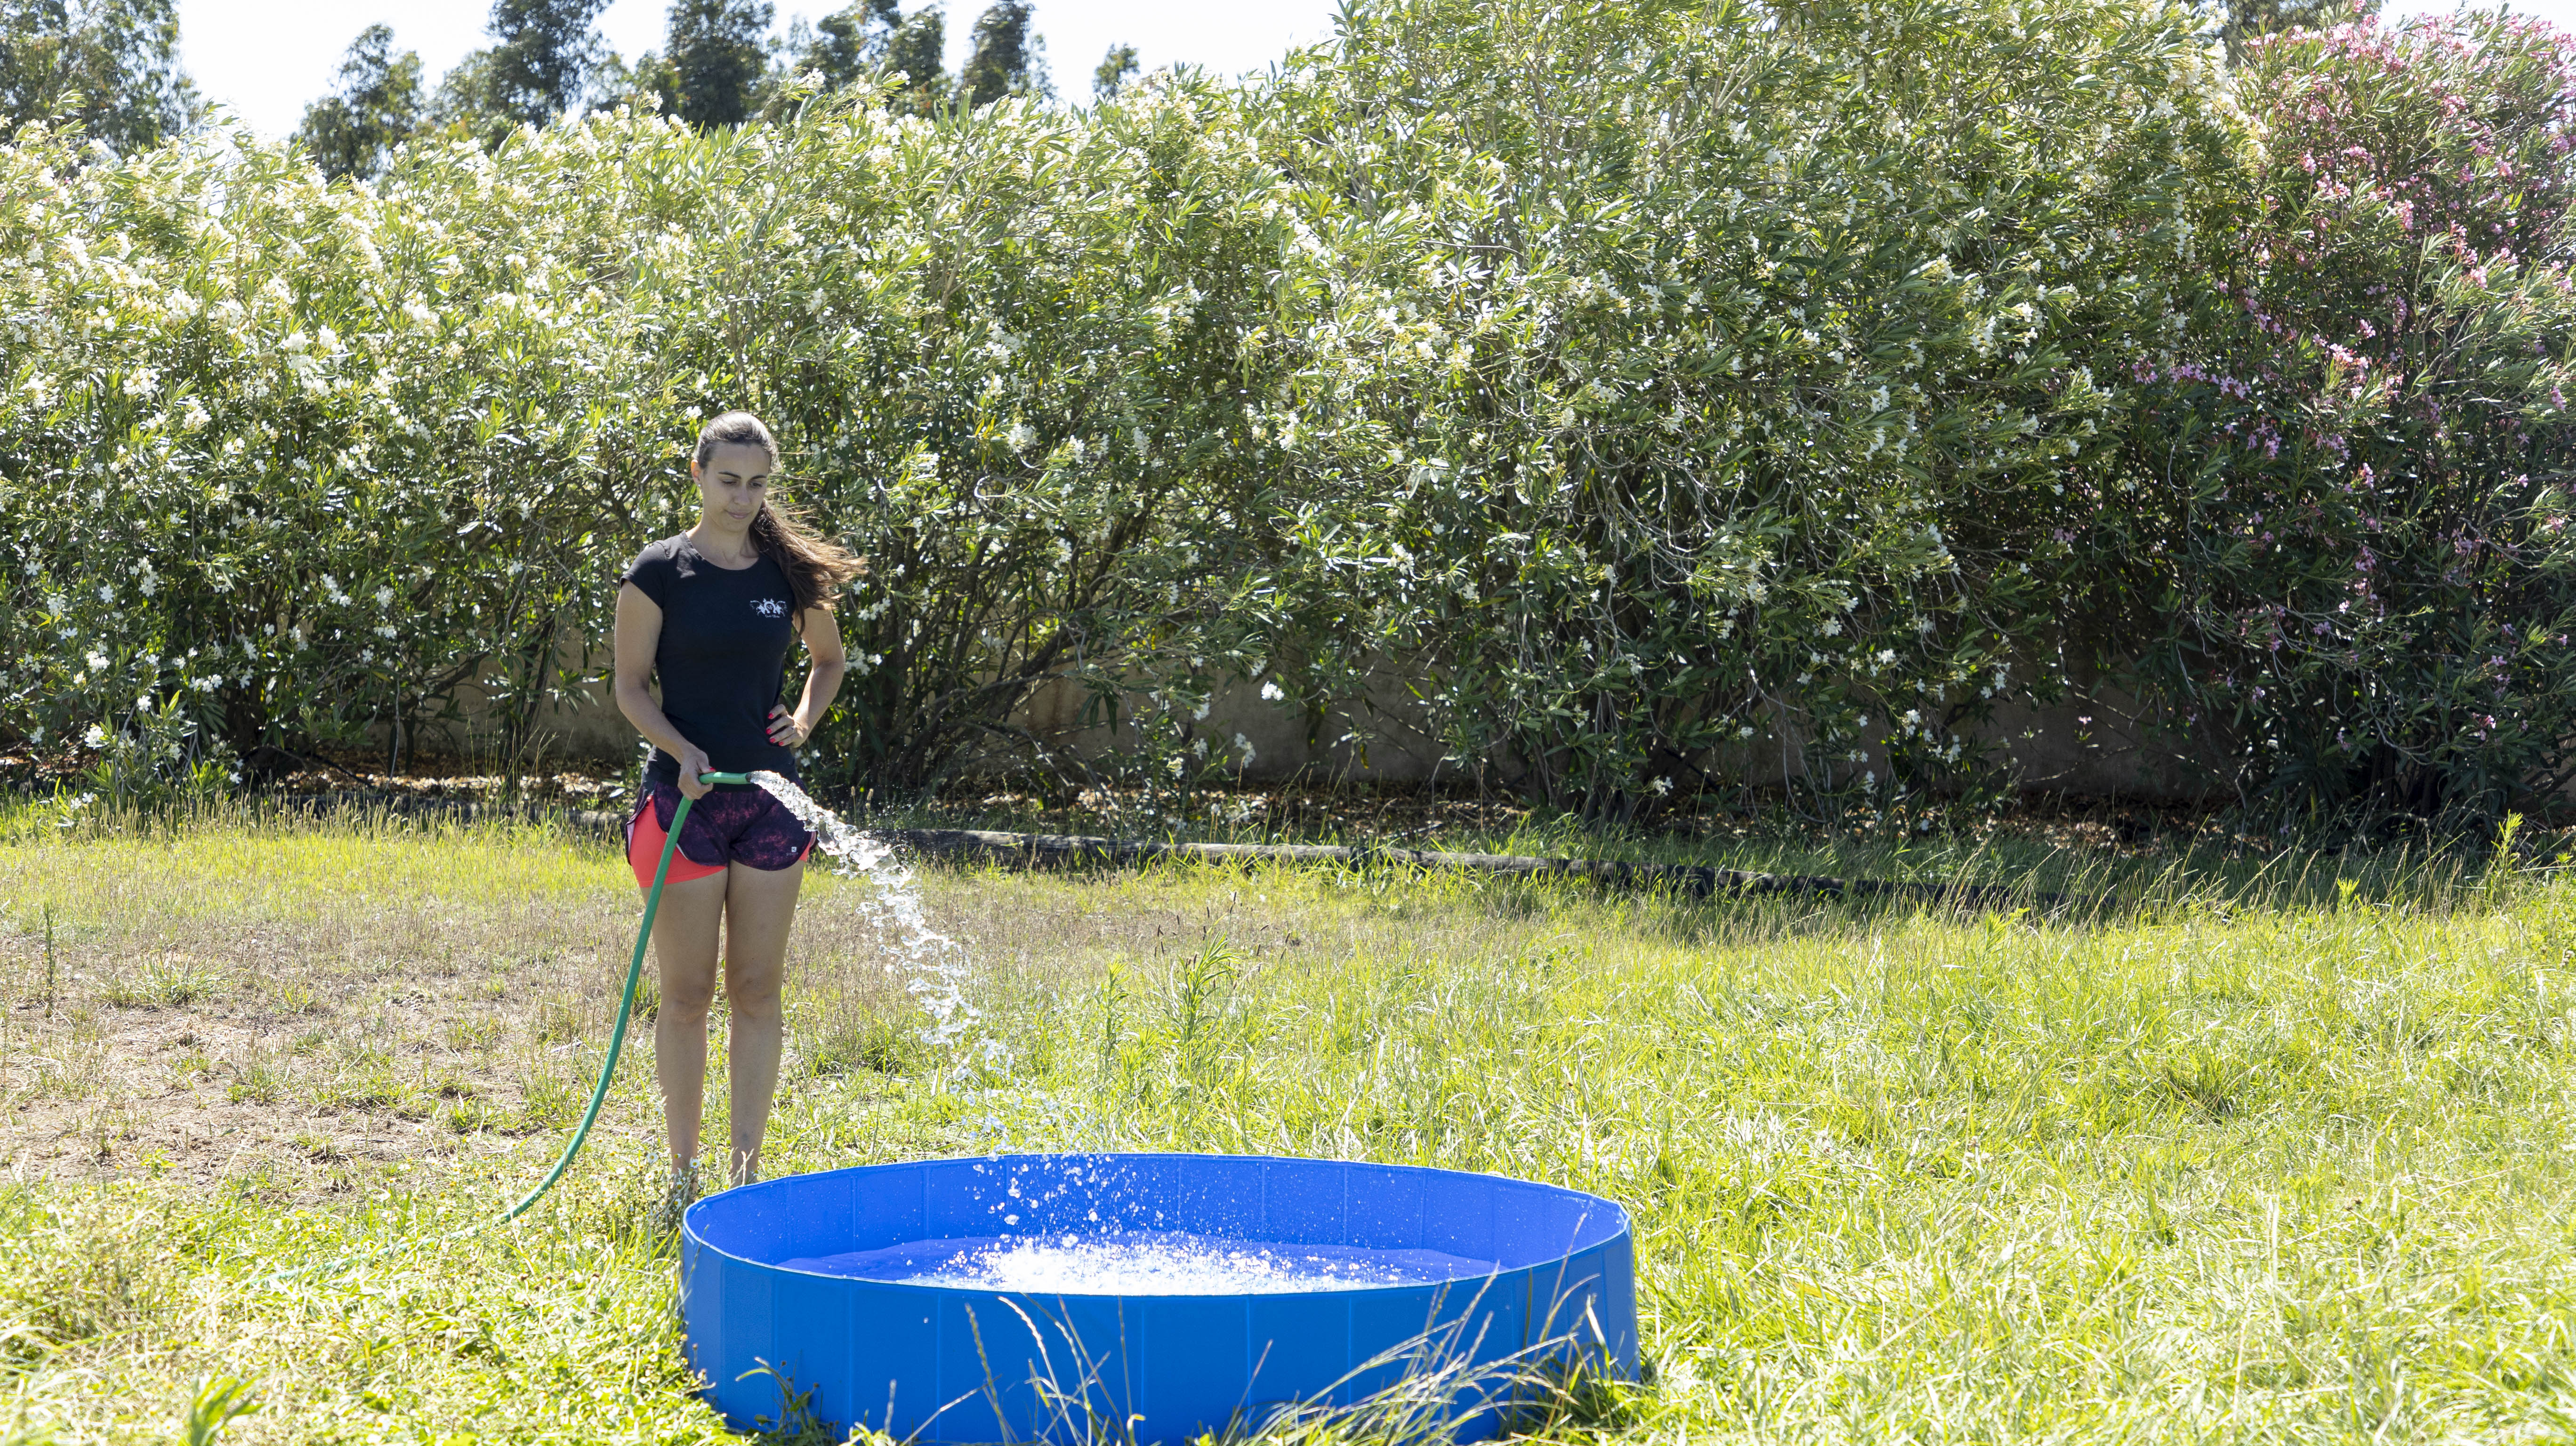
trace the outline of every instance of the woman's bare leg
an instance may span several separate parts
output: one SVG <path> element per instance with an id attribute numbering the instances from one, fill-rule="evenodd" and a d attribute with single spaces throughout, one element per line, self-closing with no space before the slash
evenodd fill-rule
<path id="1" fill-rule="evenodd" d="M 726 899 L 725 984 L 730 1017 L 729 1080 L 730 1182 L 739 1183 L 754 1179 L 776 1088 L 783 1034 L 782 992 L 787 947 L 803 871 L 802 861 L 781 870 L 762 870 L 737 862 L 729 866 Z"/>
<path id="2" fill-rule="evenodd" d="M 728 879 L 723 873 L 666 882 L 653 926 L 653 942 L 659 977 L 659 1006 L 654 1025 L 656 1075 L 665 1101 L 667 1138 L 674 1172 L 685 1180 L 699 1153 L 707 1043 L 706 1028 L 716 981 L 719 927 L 725 909 Z"/>

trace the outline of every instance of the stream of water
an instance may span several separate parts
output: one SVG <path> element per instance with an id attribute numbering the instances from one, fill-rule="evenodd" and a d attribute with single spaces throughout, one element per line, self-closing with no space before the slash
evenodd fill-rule
<path id="1" fill-rule="evenodd" d="M 1426 1250 L 1257 1242 L 1171 1231 L 1103 1230 L 1098 1232 L 935 1239 L 782 1262 L 786 1267 L 876 1280 L 1054 1294 L 1252 1294 L 1428 1283 L 1490 1274 L 1495 1264 Z M 817 835 L 817 846 L 843 877 L 865 877 L 874 889 L 861 908 L 890 935 L 896 969 L 930 1020 L 922 1035 L 934 1048 L 1000 1066 L 1009 1059 L 1005 1045 L 979 1030 L 984 1021 L 972 998 L 972 963 L 963 945 L 931 924 L 915 877 L 889 846 L 845 822 L 783 776 L 764 770 L 747 775 Z"/>
<path id="2" fill-rule="evenodd" d="M 817 845 L 842 877 L 864 876 L 874 887 L 873 896 L 860 905 L 865 914 L 893 935 L 896 960 L 887 967 L 904 975 L 906 988 L 930 1017 L 922 1038 L 942 1052 L 971 1054 L 990 1066 L 1007 1062 L 1007 1047 L 992 1037 L 972 1038 L 982 1018 L 970 995 L 972 963 L 961 943 L 931 925 L 915 877 L 888 845 L 871 838 L 813 800 L 796 783 L 770 771 L 752 771 L 746 777 L 774 797 L 817 836 Z"/>

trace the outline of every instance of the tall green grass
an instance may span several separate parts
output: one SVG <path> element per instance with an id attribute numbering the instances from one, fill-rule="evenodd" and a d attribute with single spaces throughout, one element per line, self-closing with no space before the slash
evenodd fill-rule
<path id="1" fill-rule="evenodd" d="M 1650 1386 L 1553 1434 L 1634 1440 L 2251 1441 L 2562 1440 L 2576 1431 L 2576 888 L 2549 876 L 2439 858 L 2286 855 L 2214 869 L 2101 870 L 2114 887 L 2086 908 L 1964 914 L 1803 898 L 1701 903 L 1390 870 L 1162 868 L 1081 876 L 930 872 L 932 907 L 985 961 L 979 1000 L 1011 1063 L 987 1072 L 933 1056 L 860 977 L 881 966 L 834 931 L 859 886 L 816 883 L 790 1009 L 794 1068 L 773 1129 L 774 1169 L 802 1170 L 937 1151 L 1068 1146 L 1283 1151 L 1497 1170 L 1607 1193 L 1636 1211 Z M 559 1133 L 351 1172 L 347 1190 L 314 1197 L 264 1166 L 205 1190 L 137 1170 L 108 1185 L 25 1177 L 0 1192 L 0 1435 L 52 1427 L 69 1439 L 167 1440 L 210 1377 L 251 1378 L 268 1405 L 226 1428 L 229 1440 L 692 1441 L 721 1435 L 679 1367 L 669 1251 L 645 1226 L 654 1182 L 649 1057 L 630 1057 L 593 1153 L 519 1227 L 439 1242 L 532 1179 Z M 0 846 L 11 1008 L 24 1015 L 36 914 L 85 930 L 243 929 L 321 900 L 460 918 L 546 892 L 620 918 L 633 886 L 606 850 L 546 830 L 204 820 L 159 833 L 28 829 Z M 349 1270 L 254 1286 L 262 1273 L 398 1241 L 422 1241 Z"/>

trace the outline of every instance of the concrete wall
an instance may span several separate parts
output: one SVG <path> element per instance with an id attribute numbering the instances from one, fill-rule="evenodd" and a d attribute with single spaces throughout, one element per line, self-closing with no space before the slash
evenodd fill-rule
<path id="1" fill-rule="evenodd" d="M 1441 762 L 1443 750 L 1401 678 L 1383 675 L 1357 707 L 1330 710 L 1316 727 L 1306 713 L 1261 699 L 1257 683 L 1221 689 L 1201 727 L 1215 750 L 1240 734 L 1254 746 L 1247 781 L 1267 783 L 1291 779 L 1412 783 L 1467 778 L 1473 770 Z M 2216 748 L 2196 761 L 2139 725 L 2135 701 L 2098 685 L 2064 704 L 2044 709 L 1999 706 L 1991 723 L 1971 735 L 2002 760 L 2020 790 L 2169 800 L 2205 797 L 2218 760 Z M 541 715 L 548 759 L 624 764 L 635 758 L 640 742 L 601 683 L 582 689 L 582 701 L 547 707 Z M 1093 757 L 1135 741 L 1128 727 L 1081 726 L 1086 694 L 1072 683 L 1044 686 L 1013 720 L 1052 746 Z M 470 756 L 488 756 L 500 733 L 474 690 L 460 694 L 467 722 L 448 731 L 451 747 Z M 1807 764 L 1793 741 L 1785 751 L 1775 738 L 1730 763 L 1762 781 L 1800 773 Z M 607 664 L 604 644 L 594 660 L 570 649 L 560 662 L 564 678 Z"/>
<path id="2" fill-rule="evenodd" d="M 1253 761 L 1243 774 L 1248 781 L 1273 782 L 1295 777 L 1416 783 L 1459 775 L 1457 765 L 1441 766 L 1444 749 L 1425 729 L 1425 720 L 1392 679 L 1373 686 L 1359 707 L 1330 709 L 1318 724 L 1303 710 L 1279 706 L 1261 699 L 1258 683 L 1230 685 L 1218 691 L 1198 731 L 1210 739 L 1210 749 L 1230 751 L 1238 733 L 1253 747 Z M 1085 757 L 1135 743 L 1132 725 L 1080 727 L 1086 695 L 1077 685 L 1061 682 L 1042 688 L 1015 720 L 1041 738 Z"/>
<path id="3" fill-rule="evenodd" d="M 610 653 L 604 639 L 594 651 L 576 640 L 565 644 L 557 653 L 555 679 L 573 698 L 541 707 L 537 725 L 546 760 L 627 763 L 637 757 L 641 739 L 614 704 L 608 684 L 581 685 L 565 681 L 581 678 L 592 670 L 607 671 Z M 425 751 L 481 760 L 494 758 L 505 731 L 482 686 L 469 682 L 456 690 L 462 721 L 427 723 L 413 745 Z M 379 725 L 372 740 L 379 750 L 386 746 L 385 729 Z"/>

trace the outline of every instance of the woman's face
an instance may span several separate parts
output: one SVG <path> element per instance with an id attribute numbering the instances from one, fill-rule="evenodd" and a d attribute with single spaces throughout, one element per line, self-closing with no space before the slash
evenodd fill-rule
<path id="1" fill-rule="evenodd" d="M 752 444 L 721 444 L 715 447 L 704 465 L 692 460 L 692 474 L 700 489 L 707 517 L 725 519 L 733 527 L 747 527 L 763 506 L 772 464 L 766 449 Z"/>

